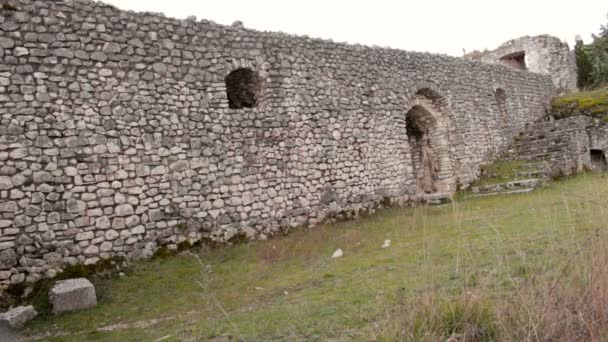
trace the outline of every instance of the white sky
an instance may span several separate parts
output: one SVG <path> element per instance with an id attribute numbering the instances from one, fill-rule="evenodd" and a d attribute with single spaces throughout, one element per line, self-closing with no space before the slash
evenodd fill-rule
<path id="1" fill-rule="evenodd" d="M 102 0 L 119 8 L 139 11 L 162 12 L 167 16 L 181 19 L 193 15 L 200 19 L 207 19 L 222 24 L 229 25 L 237 20 L 243 21 L 245 27 L 269 31 L 279 31 L 313 37 L 332 39 L 336 41 L 393 47 L 413 51 L 424 51 L 461 56 L 464 48 L 468 52 L 477 49 L 493 49 L 505 41 L 525 35 L 552 34 L 573 46 L 575 34 L 581 35 L 586 42 L 591 41 L 590 34 L 598 32 L 601 24 L 607 24 L 608 0 L 504 0 L 500 1 L 490 0 L 304 0 L 297 1 L 281 0 Z"/>

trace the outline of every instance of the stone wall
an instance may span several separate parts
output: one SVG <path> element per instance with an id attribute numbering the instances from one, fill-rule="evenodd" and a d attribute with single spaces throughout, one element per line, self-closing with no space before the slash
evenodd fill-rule
<path id="1" fill-rule="evenodd" d="M 54 274 L 67 264 L 91 264 L 114 255 L 133 258 L 149 255 L 160 244 L 175 248 L 179 242 L 206 238 L 224 242 L 238 235 L 263 239 L 283 228 L 314 224 L 331 215 L 354 215 L 371 211 L 380 202 L 404 203 L 428 194 L 416 186 L 420 177 L 431 181 L 430 191 L 450 193 L 474 180 L 481 165 L 506 148 L 524 125 L 544 115 L 553 89 L 550 77 L 446 56 L 368 47 L 218 25 L 207 21 L 175 20 L 156 14 L 126 12 L 96 1 L 15 1 L 17 11 L 1 10 L 0 28 L 0 285 L 32 281 Z M 252 70 L 256 85 L 243 103 L 253 108 L 237 108 L 228 100 L 225 78 L 236 69 Z M 424 154 L 413 155 L 409 143 L 423 146 Z"/>
<path id="2" fill-rule="evenodd" d="M 504 64 L 516 69 L 522 69 L 551 76 L 557 91 L 561 94 L 577 90 L 577 72 L 575 54 L 570 49 L 566 43 L 562 42 L 559 38 L 547 35 L 541 35 L 539 36 L 526 36 L 508 41 L 503 44 L 494 50 L 477 53 L 468 55 L 469 58 L 481 61 L 485 63 L 500 64 Z"/>

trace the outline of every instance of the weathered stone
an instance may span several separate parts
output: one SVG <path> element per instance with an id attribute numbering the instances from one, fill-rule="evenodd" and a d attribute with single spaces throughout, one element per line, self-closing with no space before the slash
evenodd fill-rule
<path id="1" fill-rule="evenodd" d="M 72 213 L 76 213 L 83 212 L 87 207 L 85 202 L 83 201 L 72 198 L 71 198 L 67 200 L 66 204 L 66 208 L 68 212 Z"/>
<path id="2" fill-rule="evenodd" d="M 101 216 L 95 220 L 95 224 L 97 229 L 107 229 L 111 227 L 111 223 L 110 219 L 106 216 Z"/>
<path id="3" fill-rule="evenodd" d="M 0 269 L 7 269 L 16 265 L 17 263 L 17 256 L 14 250 L 12 248 L 10 249 L 6 249 L 1 251 L 0 254 Z"/>
<path id="4" fill-rule="evenodd" d="M 83 252 L 85 256 L 97 255 L 99 252 L 99 247 L 95 245 L 91 244 L 85 248 Z"/>
<path id="5" fill-rule="evenodd" d="M 102 252 L 107 252 L 112 251 L 113 246 L 111 242 L 105 241 L 100 245 L 99 250 Z"/>
<path id="6" fill-rule="evenodd" d="M 29 55 L 29 50 L 26 48 L 18 46 L 14 48 L 14 52 L 15 56 L 20 56 Z"/>
<path id="7" fill-rule="evenodd" d="M 187 170 L 189 168 L 189 164 L 187 161 L 183 160 L 182 160 L 171 164 L 170 167 L 169 166 L 171 172 L 179 172 Z"/>
<path id="8" fill-rule="evenodd" d="M 13 48 L 15 45 L 15 44 L 14 40 L 8 37 L 0 37 L 0 47 L 7 49 Z"/>
<path id="9" fill-rule="evenodd" d="M 19 148 L 14 150 L 9 154 L 9 157 L 12 159 L 20 159 L 28 156 L 28 150 L 25 148 Z"/>
<path id="10" fill-rule="evenodd" d="M 77 234 L 75 238 L 76 241 L 80 241 L 93 239 L 94 237 L 95 236 L 93 231 L 89 231 L 85 232 L 82 232 Z"/>
<path id="11" fill-rule="evenodd" d="M 119 233 L 114 230 L 108 230 L 105 234 L 105 239 L 111 241 L 117 239 L 120 235 Z"/>
<path id="12" fill-rule="evenodd" d="M 49 293 L 49 300 L 53 308 L 52 310 L 54 314 L 81 310 L 90 308 L 96 306 L 97 302 L 95 289 L 92 283 L 85 278 L 79 278 L 75 279 L 71 279 L 58 281 L 51 289 Z"/>
<path id="13" fill-rule="evenodd" d="M 141 225 L 140 225 L 131 229 L 130 233 L 134 235 L 141 234 L 145 233 L 145 227 Z"/>
<path id="14" fill-rule="evenodd" d="M 155 72 L 162 74 L 166 73 L 167 71 L 167 67 L 165 64 L 161 63 L 154 63 L 152 66 Z"/>
<path id="15" fill-rule="evenodd" d="M 14 329 L 18 329 L 22 327 L 29 321 L 36 317 L 37 313 L 33 306 L 29 305 L 30 306 L 20 306 L 13 308 L 6 312 L 0 314 L 0 321 L 5 322 Z"/>
<path id="16" fill-rule="evenodd" d="M 158 209 L 154 209 L 149 211 L 149 220 L 153 222 L 158 221 L 163 219 L 163 214 L 162 210 Z"/>
<path id="17" fill-rule="evenodd" d="M 0 212 L 16 212 L 18 207 L 16 202 L 12 201 L 0 201 Z"/>
<path id="18" fill-rule="evenodd" d="M 72 58 L 74 57 L 74 53 L 72 50 L 64 48 L 61 48 L 54 50 L 54 52 L 53 52 L 55 56 L 66 58 Z"/>
<path id="19" fill-rule="evenodd" d="M 120 53 L 121 49 L 120 45 L 116 43 L 110 42 L 104 44 L 102 51 L 105 53 Z"/>
<path id="20" fill-rule="evenodd" d="M 116 207 L 115 212 L 117 216 L 129 216 L 134 214 L 134 211 L 132 205 L 128 204 L 121 204 Z"/>
<path id="21" fill-rule="evenodd" d="M 53 181 L 53 177 L 49 172 L 43 171 L 38 171 L 33 173 L 33 179 L 34 183 L 48 183 Z"/>
<path id="22" fill-rule="evenodd" d="M 14 186 L 12 181 L 11 177 L 5 176 L 0 176 L 0 190 L 6 190 L 10 189 Z"/>
<path id="23" fill-rule="evenodd" d="M 95 51 L 97 52 L 93 52 L 90 56 L 91 59 L 95 61 L 104 62 L 108 59 L 107 58 L 106 54 L 100 51 Z"/>

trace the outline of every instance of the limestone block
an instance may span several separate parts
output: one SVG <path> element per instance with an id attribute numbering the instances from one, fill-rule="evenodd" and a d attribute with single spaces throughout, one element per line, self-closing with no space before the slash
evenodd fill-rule
<path id="1" fill-rule="evenodd" d="M 5 322 L 11 327 L 15 329 L 21 328 L 24 324 L 36 317 L 37 313 L 33 306 L 19 306 L 8 311 L 4 313 L 0 314 L 0 322 Z"/>
<path id="2" fill-rule="evenodd" d="M 93 307 L 97 304 L 95 289 L 92 283 L 85 278 L 77 278 L 58 281 L 49 292 L 49 300 L 52 305 L 54 314 L 81 310 Z"/>

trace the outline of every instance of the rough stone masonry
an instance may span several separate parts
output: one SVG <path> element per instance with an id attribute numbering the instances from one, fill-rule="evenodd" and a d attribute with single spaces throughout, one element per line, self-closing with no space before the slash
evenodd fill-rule
<path id="1" fill-rule="evenodd" d="M 218 25 L 204 20 L 176 20 L 157 14 L 126 12 L 102 3 L 83 0 L 47 1 L 21 0 L 0 11 L 0 285 L 28 282 L 52 276 L 69 264 L 91 264 L 109 256 L 138 257 L 164 244 L 174 249 L 179 242 L 206 238 L 224 242 L 238 235 L 263 239 L 284 228 L 317 223 L 330 215 L 364 213 L 381 202 L 405 203 L 442 193 L 450 193 L 474 180 L 481 165 L 506 148 L 524 125 L 544 115 L 554 88 L 549 76 L 440 55 L 336 43 L 329 41 Z"/>
<path id="2" fill-rule="evenodd" d="M 567 43 L 561 41 L 559 38 L 547 35 L 541 35 L 537 36 L 526 36 L 510 40 L 506 42 L 494 50 L 481 52 L 475 52 L 468 55 L 466 57 L 474 60 L 478 60 L 486 63 L 498 63 L 522 70 L 528 70 L 532 72 L 543 74 L 550 75 L 556 88 L 556 91 L 561 94 L 577 90 L 577 74 L 576 59 L 574 51 L 571 51 Z"/>

